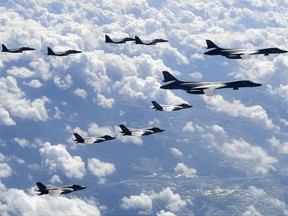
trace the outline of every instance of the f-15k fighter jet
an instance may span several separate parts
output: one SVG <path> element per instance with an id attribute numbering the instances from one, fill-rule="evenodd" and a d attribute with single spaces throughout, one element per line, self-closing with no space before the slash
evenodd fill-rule
<path id="1" fill-rule="evenodd" d="M 86 187 L 78 185 L 78 184 L 71 185 L 59 186 L 61 187 L 55 186 L 46 186 L 44 185 L 40 182 L 36 182 L 37 187 L 39 187 L 34 191 L 39 195 L 48 194 L 53 196 L 57 196 L 61 194 L 65 194 L 70 193 L 76 191 L 85 189 Z"/>
<path id="2" fill-rule="evenodd" d="M 135 39 L 133 38 L 125 37 L 127 38 L 117 39 L 113 39 L 113 40 L 107 35 L 105 35 L 105 42 L 108 43 L 120 44 L 125 43 L 128 41 L 135 41 Z"/>
<path id="3" fill-rule="evenodd" d="M 28 47 L 23 47 L 12 49 L 8 49 L 3 43 L 2 46 L 2 52 L 17 53 L 22 53 L 24 51 L 31 51 L 36 49 Z"/>
<path id="4" fill-rule="evenodd" d="M 147 41 L 143 41 L 137 36 L 135 36 L 135 42 L 136 44 L 145 45 L 156 45 L 157 43 L 168 42 L 168 40 L 162 39 L 155 39 Z"/>
<path id="5" fill-rule="evenodd" d="M 61 52 L 55 52 L 49 47 L 47 47 L 47 51 L 48 51 L 47 55 L 58 56 L 67 56 L 71 54 L 82 53 L 82 51 L 73 50 L 69 50 Z"/>

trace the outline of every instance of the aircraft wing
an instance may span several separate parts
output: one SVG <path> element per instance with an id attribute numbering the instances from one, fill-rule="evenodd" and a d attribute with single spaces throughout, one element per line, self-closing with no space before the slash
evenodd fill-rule
<path id="1" fill-rule="evenodd" d="M 206 96 L 213 96 L 215 93 L 216 89 L 226 86 L 225 85 L 224 83 L 218 83 L 220 84 L 206 85 L 193 88 L 193 90 L 196 89 L 194 90 L 200 89 L 198 90 L 202 89 Z"/>
<path id="2" fill-rule="evenodd" d="M 175 107 L 176 108 L 178 107 L 175 106 L 167 106 L 163 108 L 164 111 L 169 112 L 173 111 Z"/>
<path id="3" fill-rule="evenodd" d="M 141 136 L 147 131 L 143 130 L 136 130 L 131 133 L 135 136 Z"/>
<path id="4" fill-rule="evenodd" d="M 60 189 L 53 190 L 49 190 L 49 193 L 48 194 L 52 196 L 59 196 L 63 191 L 63 190 L 59 188 Z"/>
<path id="5" fill-rule="evenodd" d="M 249 59 L 252 54 L 256 54 L 260 51 L 256 50 L 244 50 L 246 51 L 241 51 L 233 52 L 230 54 L 231 56 L 235 55 L 236 56 L 240 56 L 240 58 L 245 59 Z"/>

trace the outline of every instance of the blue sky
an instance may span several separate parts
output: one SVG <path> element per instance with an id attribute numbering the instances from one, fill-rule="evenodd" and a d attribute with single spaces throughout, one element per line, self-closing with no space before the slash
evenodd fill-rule
<path id="1" fill-rule="evenodd" d="M 1 215 L 45 214 L 90 215 L 192 215 L 235 212 L 240 215 L 288 214 L 286 186 L 288 145 L 287 140 L 287 108 L 288 79 L 287 72 L 288 60 L 286 54 L 263 56 L 256 55 L 247 60 L 232 60 L 219 56 L 204 56 L 206 38 L 223 47 L 248 48 L 277 47 L 288 50 L 287 31 L 287 2 L 283 1 L 203 1 L 148 1 L 92 1 L 79 3 L 69 0 L 59 1 L 44 1 L 38 2 L 30 1 L 20 2 L 8 1 L 0 3 L 0 39 L 9 49 L 29 45 L 37 50 L 20 54 L 1 53 L 0 64 L 1 73 L 0 82 L 0 149 L 0 185 Z M 217 90 L 214 97 L 190 95 L 183 91 L 169 91 L 160 89 L 163 69 L 182 79 L 201 81 L 226 81 L 240 79 L 248 79 L 264 84 L 260 87 L 235 91 L 228 89 Z M 57 185 L 77 183 L 88 187 L 84 190 L 66 196 L 54 197 L 33 195 L 36 181 Z M 140 46 L 130 42 L 118 45 L 104 43 L 105 33 L 114 38 L 139 36 L 144 39 L 165 38 L 170 42 L 151 46 Z M 125 124 L 129 127 L 139 128 L 153 126 L 164 128 L 165 132 L 145 137 L 120 137 L 118 124 Z M 116 140 L 94 145 L 80 145 L 73 142 L 73 131 L 85 136 L 99 136 L 107 134 L 118 136 Z M 164 104 L 190 103 L 194 108 L 171 113 L 155 112 L 150 109 L 152 99 Z M 59 51 L 70 49 L 82 50 L 84 53 L 61 57 L 46 56 L 47 46 Z M 233 195 L 236 202 L 229 203 L 226 198 Z M 238 202 L 240 208 L 230 208 Z M 262 205 L 269 205 L 270 209 L 262 209 Z"/>

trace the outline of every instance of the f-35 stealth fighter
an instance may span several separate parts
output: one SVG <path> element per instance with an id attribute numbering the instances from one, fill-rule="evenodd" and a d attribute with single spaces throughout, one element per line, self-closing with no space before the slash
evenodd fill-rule
<path id="1" fill-rule="evenodd" d="M 49 47 L 47 47 L 47 51 L 48 51 L 47 55 L 58 56 L 68 56 L 70 54 L 82 53 L 82 51 L 73 50 L 69 50 L 61 52 L 55 52 Z"/>
<path id="2" fill-rule="evenodd" d="M 203 54 L 210 55 L 220 55 L 230 59 L 249 59 L 251 55 L 262 54 L 265 56 L 267 56 L 270 54 L 274 54 L 287 53 L 288 51 L 277 48 L 254 49 L 239 49 L 223 48 L 219 47 L 214 43 L 210 40 L 206 40 L 207 47 L 208 51 Z"/>
<path id="3" fill-rule="evenodd" d="M 162 39 L 155 39 L 148 41 L 143 41 L 137 36 L 135 36 L 135 42 L 136 44 L 147 45 L 156 45 L 157 43 L 168 42 L 168 40 Z"/>
<path id="4" fill-rule="evenodd" d="M 2 46 L 2 52 L 17 53 L 22 53 L 24 51 L 30 51 L 35 50 L 34 48 L 26 47 L 22 47 L 14 49 L 8 49 L 3 43 Z"/>
<path id="5" fill-rule="evenodd" d="M 88 137 L 84 138 L 82 137 L 77 133 L 73 133 L 73 135 L 74 135 L 76 139 L 74 141 L 77 143 L 85 143 L 89 144 L 98 143 L 111 140 L 115 139 L 115 137 L 111 137 L 110 135 L 106 135 L 98 137 Z"/>
<path id="6" fill-rule="evenodd" d="M 239 88 L 250 87 L 257 87 L 262 85 L 248 80 L 244 80 L 225 82 L 202 82 L 186 81 L 182 81 L 177 79 L 167 71 L 163 71 L 164 80 L 163 81 L 165 84 L 160 87 L 162 89 L 180 89 L 185 91 L 190 94 L 204 94 L 207 96 L 213 96 L 217 88 L 218 89 L 227 88 L 231 88 L 234 90 L 238 90 Z"/>
<path id="7" fill-rule="evenodd" d="M 183 109 L 187 109 L 192 107 L 192 106 L 186 103 L 184 103 L 176 105 L 162 105 L 161 103 L 161 105 L 155 101 L 152 101 L 153 107 L 150 107 L 156 111 L 168 111 L 166 112 L 177 111 Z"/>
<path id="8" fill-rule="evenodd" d="M 125 43 L 128 41 L 135 41 L 135 39 L 133 38 L 125 37 L 127 38 L 117 39 L 113 39 L 113 40 L 107 35 L 105 35 L 105 42 L 108 43 L 120 44 Z"/>
<path id="9" fill-rule="evenodd" d="M 120 127 L 122 131 L 119 133 L 122 133 L 123 136 L 140 136 L 149 135 L 155 133 L 159 133 L 164 131 L 166 131 L 157 127 L 153 127 L 140 129 L 131 129 L 133 128 L 128 129 L 127 127 L 122 124 L 118 126 Z"/>
<path id="10" fill-rule="evenodd" d="M 38 189 L 35 189 L 35 192 L 39 195 L 48 194 L 53 196 L 57 196 L 61 194 L 67 194 L 76 191 L 85 189 L 86 187 L 78 185 L 78 184 L 71 185 L 59 186 L 61 187 L 53 186 L 46 186 L 44 185 L 40 182 L 36 182 Z"/>

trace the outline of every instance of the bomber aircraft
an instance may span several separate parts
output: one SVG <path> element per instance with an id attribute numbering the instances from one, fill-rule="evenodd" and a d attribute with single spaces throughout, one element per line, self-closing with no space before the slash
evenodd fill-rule
<path id="1" fill-rule="evenodd" d="M 148 41 L 143 41 L 137 36 L 135 36 L 135 42 L 136 44 L 147 45 L 156 45 L 157 43 L 168 42 L 168 40 L 162 39 L 155 39 Z"/>
<path id="2" fill-rule="evenodd" d="M 61 52 L 55 52 L 49 47 L 47 47 L 48 54 L 46 55 L 61 56 L 68 56 L 70 54 L 82 53 L 82 51 L 73 50 L 69 50 Z"/>
<path id="3" fill-rule="evenodd" d="M 207 96 L 213 96 L 217 88 L 218 89 L 227 88 L 231 88 L 234 90 L 239 90 L 239 88 L 250 87 L 257 87 L 262 85 L 248 80 L 231 81 L 227 82 L 204 82 L 186 81 L 182 81 L 177 79 L 167 71 L 163 71 L 164 81 L 163 79 L 164 84 L 159 88 L 164 89 L 180 89 L 185 91 L 190 94 L 204 94 Z"/>
<path id="4" fill-rule="evenodd" d="M 3 43 L 2 46 L 2 52 L 17 53 L 22 53 L 24 51 L 31 51 L 36 49 L 34 48 L 26 47 L 22 47 L 14 49 L 8 49 Z"/>
<path id="5" fill-rule="evenodd" d="M 239 49 L 223 48 L 219 47 L 214 43 L 210 40 L 206 40 L 207 47 L 208 51 L 203 54 L 210 55 L 220 55 L 230 59 L 249 59 L 251 55 L 262 54 L 265 56 L 267 56 L 270 54 L 274 54 L 287 53 L 288 51 L 277 48 L 273 48 L 255 49 Z"/>
<path id="6" fill-rule="evenodd" d="M 120 39 L 113 39 L 113 40 L 107 35 L 105 35 L 105 42 L 108 43 L 112 43 L 119 44 L 126 43 L 128 41 L 135 41 L 135 39 L 133 38 L 128 37 Z"/>
<path id="7" fill-rule="evenodd" d="M 71 185 L 59 186 L 61 187 L 55 186 L 46 186 L 44 185 L 40 182 L 36 182 L 37 187 L 39 187 L 34 191 L 39 195 L 48 194 L 53 196 L 57 196 L 61 194 L 65 194 L 70 193 L 76 191 L 85 189 L 86 187 L 78 185 L 78 184 Z"/>
<path id="8" fill-rule="evenodd" d="M 77 133 L 73 133 L 73 135 L 74 135 L 76 139 L 74 141 L 77 143 L 87 143 L 89 144 L 98 143 L 111 140 L 115 139 L 116 138 L 109 135 L 106 135 L 98 137 L 88 137 L 84 138 L 82 137 Z"/>
<path id="9" fill-rule="evenodd" d="M 155 133 L 159 133 L 164 131 L 166 131 L 157 127 L 153 127 L 140 129 L 135 129 L 129 128 L 129 129 L 125 126 L 122 124 L 118 126 L 120 127 L 122 131 L 119 133 L 122 133 L 123 136 L 140 136 L 149 135 Z"/>
<path id="10" fill-rule="evenodd" d="M 192 106 L 186 103 L 184 103 L 176 105 L 162 105 L 161 103 L 161 105 L 155 101 L 152 101 L 153 106 L 151 108 L 155 110 L 156 111 L 168 111 L 166 112 L 177 111 L 183 109 L 191 108 Z"/>

